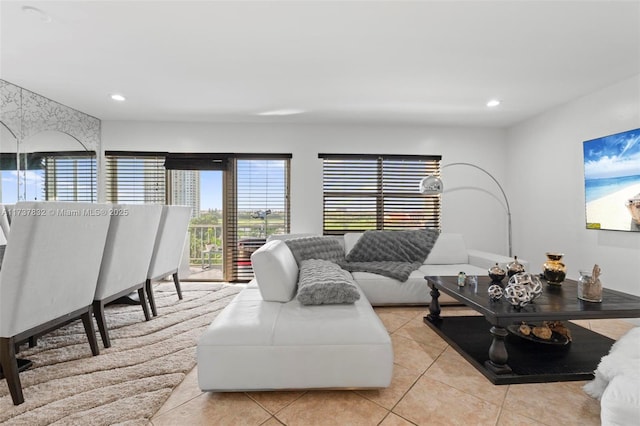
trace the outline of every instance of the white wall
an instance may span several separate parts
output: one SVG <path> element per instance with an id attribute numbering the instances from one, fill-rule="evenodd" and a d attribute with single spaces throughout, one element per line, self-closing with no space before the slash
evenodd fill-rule
<path id="1" fill-rule="evenodd" d="M 291 232 L 322 232 L 322 163 L 317 153 L 361 153 L 443 155 L 443 164 L 454 162 L 471 162 L 489 170 L 501 182 L 505 182 L 507 161 L 504 131 L 499 129 L 390 126 L 259 124 L 218 124 L 186 123 L 124 122 L 104 121 L 102 125 L 102 144 L 104 150 L 127 150 L 189 152 L 217 152 L 292 153 L 291 178 Z M 457 166 L 444 170 L 445 190 L 443 197 L 443 231 L 463 233 L 470 247 L 507 254 L 506 213 L 498 187 L 488 178 L 472 168 Z"/>
<path id="2" fill-rule="evenodd" d="M 561 106 L 511 128 L 507 133 L 509 166 L 509 192 L 512 196 L 514 229 L 514 245 L 518 254 L 530 261 L 540 270 L 547 251 L 564 252 L 569 278 L 577 278 L 579 269 L 591 269 L 595 263 L 600 265 L 603 273 L 602 280 L 606 287 L 640 295 L 640 233 L 613 231 L 589 230 L 585 229 L 585 197 L 584 192 L 583 141 L 640 127 L 640 75 Z"/>

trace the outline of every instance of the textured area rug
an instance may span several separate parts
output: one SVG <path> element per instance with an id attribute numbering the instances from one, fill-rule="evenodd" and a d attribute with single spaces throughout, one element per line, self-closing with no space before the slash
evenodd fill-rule
<path id="1" fill-rule="evenodd" d="M 104 425 L 120 424 L 131 425 L 145 425 L 166 400 L 174 389 L 195 365 L 197 340 L 204 330 L 243 287 L 239 286 L 207 283 L 183 283 L 183 300 L 179 301 L 172 282 L 154 286 L 159 315 L 147 322 L 139 305 L 114 305 L 106 308 L 106 317 L 111 339 L 112 348 L 104 349 L 99 335 L 96 331 L 100 347 L 100 356 L 92 356 L 81 322 L 77 321 L 39 339 L 37 347 L 28 349 L 25 344 L 17 357 L 32 360 L 34 366 L 20 374 L 26 403 L 14 407 L 4 379 L 0 381 L 0 421 L 4 424 L 37 425 L 61 424 Z"/>

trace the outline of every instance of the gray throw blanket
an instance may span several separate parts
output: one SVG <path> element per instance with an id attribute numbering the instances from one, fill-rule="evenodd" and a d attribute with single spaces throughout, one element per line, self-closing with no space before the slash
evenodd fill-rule
<path id="1" fill-rule="evenodd" d="M 346 261 L 339 263 L 341 267 L 351 272 L 370 272 L 396 279 L 403 282 L 407 280 L 412 272 L 418 269 L 427 257 L 436 241 L 439 235 L 439 231 L 434 229 L 426 229 L 424 230 L 382 231 L 366 231 L 347 255 Z"/>
<path id="2" fill-rule="evenodd" d="M 368 262 L 343 262 L 339 265 L 344 269 L 350 272 L 369 272 L 392 278 L 404 282 L 407 280 L 412 272 L 420 268 L 423 262 L 414 262 L 382 261 L 372 261 Z"/>

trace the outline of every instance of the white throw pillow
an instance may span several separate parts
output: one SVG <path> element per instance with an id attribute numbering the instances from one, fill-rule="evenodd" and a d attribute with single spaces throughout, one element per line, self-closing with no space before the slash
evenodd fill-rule
<path id="1" fill-rule="evenodd" d="M 295 258 L 285 242 L 278 240 L 274 240 L 266 243 L 251 255 L 251 260 L 256 281 L 262 297 L 265 301 L 286 302 L 292 300 L 296 292 L 298 277 L 298 267 Z"/>
<path id="2" fill-rule="evenodd" d="M 466 246 L 462 234 L 448 233 L 441 233 L 427 258 L 424 262 L 424 264 L 468 264 L 468 255 Z"/>

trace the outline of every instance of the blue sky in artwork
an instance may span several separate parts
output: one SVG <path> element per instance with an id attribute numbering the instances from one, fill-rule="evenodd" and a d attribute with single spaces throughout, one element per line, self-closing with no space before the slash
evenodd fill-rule
<path id="1" fill-rule="evenodd" d="M 613 178 L 629 176 L 640 175 L 640 129 L 635 129 L 624 132 L 588 141 L 584 142 L 585 179 L 592 179 Z"/>

